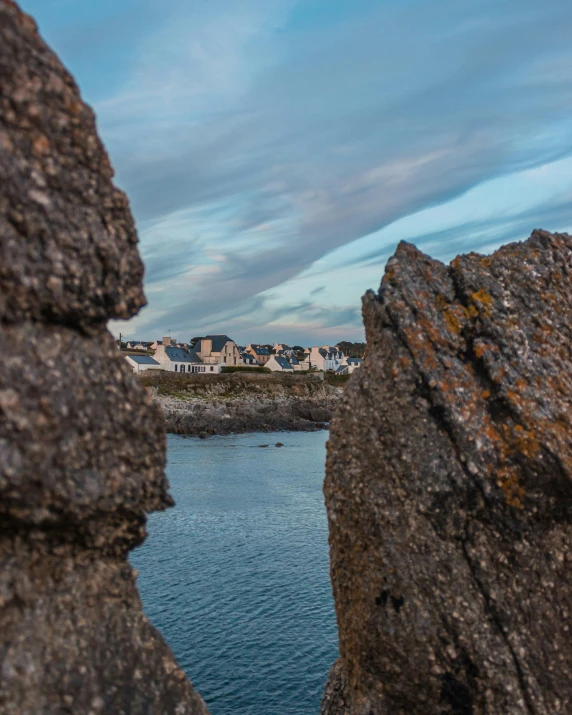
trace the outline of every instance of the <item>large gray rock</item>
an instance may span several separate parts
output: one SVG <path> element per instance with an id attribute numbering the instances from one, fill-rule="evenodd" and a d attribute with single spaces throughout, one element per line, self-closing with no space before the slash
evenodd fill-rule
<path id="1" fill-rule="evenodd" d="M 172 504 L 164 472 L 165 444 L 162 414 L 121 357 L 104 325 L 107 318 L 129 317 L 143 305 L 142 268 L 127 199 L 111 184 L 112 170 L 95 130 L 92 112 L 81 102 L 76 85 L 38 35 L 34 22 L 9 0 L 0 0 L 0 353 L 3 357 L 0 379 L 0 712 L 18 715 L 102 713 L 204 715 L 207 709 L 179 668 L 168 647 L 143 614 L 127 552 L 144 539 L 146 513 Z"/>
<path id="2" fill-rule="evenodd" d="M 332 672 L 321 711 L 326 715 L 504 715 L 572 713 L 572 624 L 571 516 L 572 494 L 572 237 L 535 231 L 527 242 L 507 245 L 488 258 L 472 253 L 444 266 L 403 242 L 389 263 L 378 295 L 368 292 L 363 301 L 368 346 L 364 366 L 352 379 L 333 424 L 328 449 L 325 489 L 331 543 L 331 573 L 339 627 L 341 659 Z"/>
<path id="3" fill-rule="evenodd" d="M 82 326 L 109 318 L 128 318 L 145 303 L 142 288 L 143 267 L 136 247 L 137 238 L 126 198 L 112 183 L 113 171 L 106 153 L 96 133 L 93 111 L 82 102 L 74 81 L 39 36 L 34 21 L 8 0 L 1 0 L 0 7 L 0 274 L 0 318 L 5 320 L 44 319 Z"/>

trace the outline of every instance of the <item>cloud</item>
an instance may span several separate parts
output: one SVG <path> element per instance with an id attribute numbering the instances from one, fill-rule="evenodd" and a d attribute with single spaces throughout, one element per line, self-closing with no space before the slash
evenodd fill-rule
<path id="1" fill-rule="evenodd" d="M 453 5 L 449 0 L 368 2 L 333 13 L 331 0 L 313 2 L 314 16 L 300 0 L 222 0 L 216 3 L 144 0 L 145 33 L 138 25 L 135 45 L 121 55 L 122 79 L 114 78 L 108 96 L 96 96 L 100 127 L 118 171 L 118 181 L 128 191 L 143 234 L 148 280 L 155 287 L 168 280 L 170 291 L 150 293 L 152 309 L 138 317 L 140 329 L 154 334 L 168 318 L 170 324 L 188 330 L 199 318 L 205 326 L 225 316 L 231 321 L 258 311 L 262 320 L 269 302 L 259 297 L 296 276 L 330 252 L 420 210 L 448 201 L 484 181 L 549 162 L 571 153 L 572 49 L 569 40 L 572 6 L 568 0 L 467 0 Z M 522 229 L 524 235 L 543 218 L 530 215 L 530 228 L 515 223 L 496 228 L 469 224 L 432 236 L 418 236 L 419 243 L 446 251 L 475 249 Z M 159 249 L 151 246 L 174 214 L 188 217 L 171 242 L 169 231 L 162 235 Z M 190 270 L 188 258 L 211 265 L 207 247 L 221 255 L 207 274 Z"/>
<path id="2" fill-rule="evenodd" d="M 413 234 L 407 237 L 408 241 L 415 244 L 419 249 L 435 258 L 447 262 L 457 255 L 475 250 L 485 253 L 490 253 L 501 245 L 509 242 L 526 240 L 534 228 L 541 228 L 551 231 L 558 231 L 562 225 L 572 225 L 572 195 L 569 199 L 552 201 L 533 208 L 503 216 L 496 214 L 489 219 L 469 221 L 451 226 L 435 231 Z M 347 267 L 358 266 L 383 266 L 395 249 L 395 244 L 390 244 L 368 253 L 357 256 L 352 260 L 347 262 Z"/>

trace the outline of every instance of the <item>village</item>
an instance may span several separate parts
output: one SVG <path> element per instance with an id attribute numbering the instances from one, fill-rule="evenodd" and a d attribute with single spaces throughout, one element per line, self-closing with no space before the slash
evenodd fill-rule
<path id="1" fill-rule="evenodd" d="M 153 342 L 131 340 L 124 343 L 119 338 L 118 345 L 124 353 L 126 361 L 136 374 L 152 371 L 165 371 L 189 374 L 201 373 L 206 375 L 244 370 L 285 373 L 331 372 L 340 375 L 350 375 L 361 366 L 362 357 L 351 357 L 339 346 L 314 346 L 310 347 L 292 346 L 281 343 L 266 345 L 250 343 L 244 346 L 240 346 L 228 336 L 220 334 L 194 338 L 188 343 L 182 343 L 169 336 Z"/>

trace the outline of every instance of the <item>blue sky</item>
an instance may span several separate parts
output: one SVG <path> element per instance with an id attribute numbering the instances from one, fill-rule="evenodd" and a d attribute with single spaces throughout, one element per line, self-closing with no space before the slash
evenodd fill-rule
<path id="1" fill-rule="evenodd" d="M 117 184 L 127 191 L 136 217 L 146 269 L 147 307 L 131 322 L 112 325 L 114 331 L 145 340 L 170 332 L 180 340 L 209 332 L 226 332 L 239 341 L 323 344 L 362 338 L 360 298 L 367 288 L 377 288 L 386 262 L 400 239 L 411 241 L 436 258 L 448 260 L 461 251 L 489 252 L 505 241 L 525 239 L 537 226 L 558 232 L 572 229 L 572 1 L 564 0 L 183 0 L 23 0 L 22 7 L 36 18 L 43 35 L 74 74 L 85 100 L 96 109 L 100 132 L 116 169 Z"/>

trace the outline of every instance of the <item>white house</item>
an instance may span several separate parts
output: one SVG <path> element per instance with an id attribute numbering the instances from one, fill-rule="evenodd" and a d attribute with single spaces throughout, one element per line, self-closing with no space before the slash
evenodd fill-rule
<path id="1" fill-rule="evenodd" d="M 351 358 L 345 357 L 340 366 L 337 370 L 335 374 L 351 374 L 362 365 L 362 358 Z"/>
<path id="2" fill-rule="evenodd" d="M 159 343 L 155 352 L 154 358 L 159 364 L 163 370 L 184 373 L 204 373 L 215 374 L 220 372 L 221 365 L 217 363 L 205 364 L 197 353 L 195 349 L 188 349 L 174 345 L 170 337 L 163 337 L 162 341 L 156 341 Z"/>
<path id="3" fill-rule="evenodd" d="M 232 366 L 237 366 L 241 364 L 241 357 L 239 349 L 235 342 L 226 335 L 208 335 L 198 340 L 193 349 L 201 362 L 210 365 L 214 364 Z"/>
<path id="4" fill-rule="evenodd" d="M 293 373 L 294 371 L 293 367 L 286 358 L 280 356 L 274 355 L 266 362 L 265 367 L 269 368 L 273 372 L 288 372 Z"/>
<path id="5" fill-rule="evenodd" d="M 312 346 L 304 361 L 306 369 L 331 370 L 336 371 L 340 366 L 345 356 L 337 347 L 325 346 L 320 347 Z"/>
<path id="6" fill-rule="evenodd" d="M 287 358 L 292 367 L 293 367 L 294 371 L 298 371 L 307 370 L 307 365 L 304 364 L 304 362 L 300 362 L 295 356 L 296 355 L 291 355 L 291 356 Z"/>
<path id="7" fill-rule="evenodd" d="M 132 368 L 134 373 L 138 374 L 150 370 L 161 370 L 161 364 L 149 355 L 126 355 L 125 358 L 130 367 Z"/>
<path id="8" fill-rule="evenodd" d="M 259 364 L 255 357 L 251 353 L 241 352 L 240 355 L 240 364 L 247 366 L 259 366 Z"/>
<path id="9" fill-rule="evenodd" d="M 292 348 L 286 346 L 282 348 L 278 349 L 274 348 L 274 350 L 275 354 L 284 357 L 289 358 L 296 355 L 296 351 Z"/>
<path id="10" fill-rule="evenodd" d="M 126 348 L 129 349 L 145 351 L 150 347 L 151 343 L 146 342 L 142 341 L 130 341 L 126 343 Z"/>

